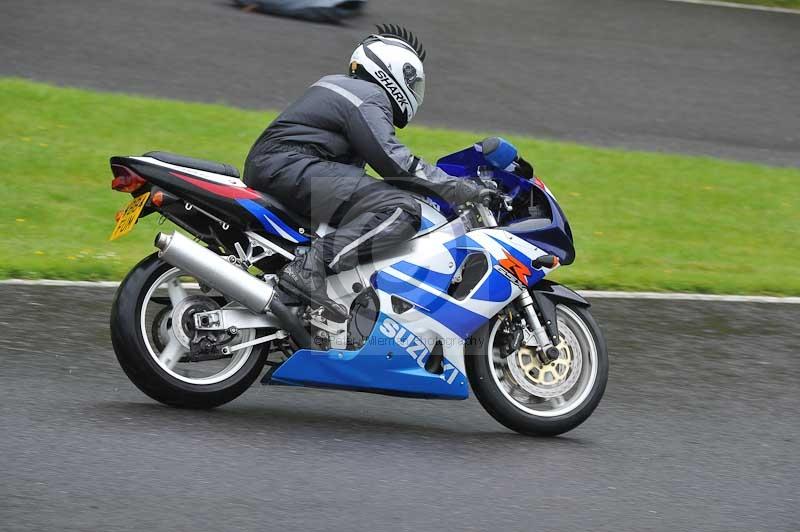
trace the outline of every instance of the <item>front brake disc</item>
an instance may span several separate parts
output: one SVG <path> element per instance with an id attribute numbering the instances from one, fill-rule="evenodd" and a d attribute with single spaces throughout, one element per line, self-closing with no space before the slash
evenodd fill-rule
<path id="1" fill-rule="evenodd" d="M 575 385 L 581 373 L 583 358 L 580 351 L 580 345 L 571 330 L 563 330 L 561 334 L 561 342 L 556 346 L 560 353 L 558 358 L 545 364 L 541 360 L 533 347 L 522 346 L 518 351 L 508 358 L 508 367 L 514 379 L 520 387 L 533 396 L 545 398 L 557 397 L 565 394 Z"/>

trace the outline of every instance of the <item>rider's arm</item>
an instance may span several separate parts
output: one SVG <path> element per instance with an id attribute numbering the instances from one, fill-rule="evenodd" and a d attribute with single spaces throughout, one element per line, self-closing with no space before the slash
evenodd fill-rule
<path id="1" fill-rule="evenodd" d="M 355 152 L 388 182 L 405 189 L 425 195 L 432 193 L 452 203 L 458 204 L 471 200 L 482 188 L 473 182 L 454 178 L 439 168 L 426 162 L 412 153 L 396 136 L 392 118 L 391 105 L 382 93 L 378 93 L 355 106 L 347 125 L 347 136 Z"/>
<path id="2" fill-rule="evenodd" d="M 378 93 L 361 103 L 353 112 L 347 125 L 347 136 L 354 150 L 380 175 L 386 179 L 401 177 L 414 177 L 434 183 L 442 182 L 452 179 L 447 173 L 417 157 L 396 137 L 392 119 L 392 109 L 384 94 Z"/>

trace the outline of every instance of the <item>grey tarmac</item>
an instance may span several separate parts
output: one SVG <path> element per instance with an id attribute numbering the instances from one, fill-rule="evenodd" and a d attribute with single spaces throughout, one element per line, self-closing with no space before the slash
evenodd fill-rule
<path id="1" fill-rule="evenodd" d="M 198 530 L 394 530 L 795 531 L 800 529 L 798 445 L 800 306 L 720 301 L 597 299 L 593 311 L 608 335 L 612 364 L 608 391 L 596 413 L 577 430 L 556 439 L 525 439 L 496 424 L 473 399 L 463 402 L 427 401 L 320 390 L 255 386 L 235 402 L 210 412 L 181 411 L 158 405 L 141 394 L 120 371 L 109 344 L 108 317 L 113 291 L 110 287 L 0 286 L 0 530 Z M 229 8 L 223 0 L 56 1 L 6 0 L 0 6 L 0 73 L 73 86 L 260 108 L 281 108 L 321 74 L 343 69 L 353 45 L 378 22 L 404 23 L 421 35 L 429 52 L 429 97 L 419 118 L 422 123 L 493 132 L 512 131 L 591 144 L 710 155 L 800 167 L 796 88 L 800 79 L 800 17 L 650 0 L 370 1 L 368 15 L 340 28 L 247 14 Z"/>
<path id="2" fill-rule="evenodd" d="M 581 427 L 557 439 L 535 439 L 518 436 L 494 422 L 476 401 L 425 401 L 356 393 L 257 385 L 231 404 L 210 412 L 177 410 L 154 403 L 136 389 L 118 367 L 109 341 L 108 316 L 113 294 L 111 287 L 0 286 L 0 531 L 81 530 L 205 530 L 401 531 L 405 530 L 612 531 L 794 531 L 798 529 L 798 442 L 800 305 L 683 301 L 602 299 L 594 301 L 593 312 L 606 331 L 611 355 L 611 375 L 605 398 L 593 416 Z"/>

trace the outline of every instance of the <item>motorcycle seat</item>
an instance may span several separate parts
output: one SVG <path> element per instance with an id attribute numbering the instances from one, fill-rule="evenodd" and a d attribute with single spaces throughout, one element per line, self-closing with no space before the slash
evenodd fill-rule
<path id="1" fill-rule="evenodd" d="M 144 154 L 145 157 L 150 157 L 165 163 L 224 175 L 236 178 L 241 178 L 239 170 L 233 166 L 228 164 L 200 159 L 190 157 L 161 151 L 152 151 Z"/>
<path id="2" fill-rule="evenodd" d="M 315 229 L 319 226 L 314 221 L 300 214 L 289 205 L 284 204 L 267 191 L 247 189 L 257 194 L 259 198 L 251 198 L 263 207 L 268 209 L 290 226 L 298 229 L 303 228 L 309 238 L 315 238 Z M 151 151 L 142 156 L 154 159 L 161 163 L 170 164 L 194 170 L 200 170 L 239 179 L 241 178 L 237 169 L 230 165 L 222 163 L 193 158 L 167 152 L 157 151 Z M 226 210 L 224 204 L 218 204 L 211 200 L 205 207 L 223 219 L 231 219 L 236 217 Z M 216 196 L 216 193 L 200 188 L 194 187 L 192 193 L 196 197 L 188 199 L 195 199 L 201 196 Z"/>

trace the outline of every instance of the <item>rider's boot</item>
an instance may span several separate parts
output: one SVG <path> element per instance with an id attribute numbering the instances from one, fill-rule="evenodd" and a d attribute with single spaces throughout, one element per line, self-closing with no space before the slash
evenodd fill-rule
<path id="1" fill-rule="evenodd" d="M 347 318 L 347 309 L 342 305 L 337 303 L 328 297 L 326 289 L 325 276 L 325 266 L 321 251 L 312 245 L 305 254 L 296 256 L 294 260 L 284 267 L 280 274 L 279 285 L 287 293 L 304 300 L 311 306 L 323 308 L 323 316 L 330 320 L 337 322 L 344 322 Z"/>

